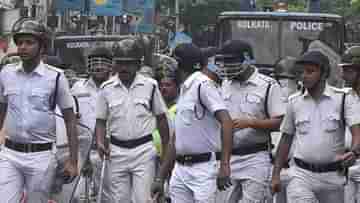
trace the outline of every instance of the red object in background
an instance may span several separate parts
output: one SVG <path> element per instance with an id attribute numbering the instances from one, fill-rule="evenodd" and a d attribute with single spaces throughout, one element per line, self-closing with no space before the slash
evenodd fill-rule
<path id="1" fill-rule="evenodd" d="M 8 48 L 8 41 L 5 39 L 1 39 L 0 37 L 0 48 L 5 54 L 7 52 Z"/>

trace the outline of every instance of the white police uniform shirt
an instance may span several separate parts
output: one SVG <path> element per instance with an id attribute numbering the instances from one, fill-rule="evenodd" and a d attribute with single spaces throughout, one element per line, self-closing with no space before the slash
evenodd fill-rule
<path id="1" fill-rule="evenodd" d="M 215 116 L 215 112 L 222 110 L 226 110 L 226 107 L 222 98 L 221 95 L 220 89 L 216 83 L 201 72 L 195 72 L 185 81 L 181 88 L 180 94 L 177 105 L 177 112 L 175 118 L 175 128 L 176 142 L 175 140 L 176 153 L 182 155 L 203 153 L 220 151 L 221 127 Z M 202 102 L 206 109 L 200 104 L 199 97 L 200 97 Z M 200 94 L 198 88 L 201 83 Z"/>
<path id="2" fill-rule="evenodd" d="M 76 102 L 74 98 L 72 98 L 73 106 L 75 113 L 79 113 L 80 117 L 77 119 L 78 123 L 76 126 L 78 130 L 80 141 L 82 137 L 83 138 L 87 138 L 93 135 L 94 133 L 96 118 L 95 119 L 96 112 L 95 110 L 97 94 L 100 89 L 96 85 L 92 78 L 88 79 L 82 79 L 75 83 L 71 89 L 72 96 L 75 96 L 78 103 L 76 106 Z M 67 139 L 65 123 L 63 118 L 57 116 L 56 118 L 57 146 L 63 146 L 67 145 L 68 141 Z M 56 111 L 57 114 L 62 115 L 58 107 L 57 106 Z M 83 127 L 84 124 L 87 128 Z"/>
<path id="3" fill-rule="evenodd" d="M 166 114 L 167 108 L 165 103 L 158 88 L 155 80 L 143 76 L 137 73 L 135 78 L 129 89 L 125 87 L 117 76 L 112 78 L 103 84 L 103 86 L 99 93 L 96 105 L 96 118 L 99 119 L 107 120 L 107 126 L 108 134 L 115 137 L 120 140 L 126 140 L 137 139 L 147 135 L 151 134 L 156 127 L 156 120 L 154 115 Z M 155 90 L 152 98 L 153 89 Z"/>
<path id="4" fill-rule="evenodd" d="M 242 118 L 251 119 L 268 119 L 265 113 L 264 106 L 267 105 L 268 111 L 270 117 L 278 117 L 285 114 L 285 110 L 284 105 L 286 105 L 286 99 L 283 95 L 279 86 L 274 79 L 271 78 L 259 73 L 256 68 L 254 72 L 249 79 L 241 83 L 235 80 L 229 81 L 224 81 L 223 86 L 223 95 L 231 116 L 234 119 Z M 244 129 L 234 131 L 233 147 L 249 146 L 261 143 L 267 143 L 269 140 L 268 132 L 251 128 Z M 264 104 L 265 101 L 266 91 L 270 82 L 271 86 L 269 92 L 267 104 Z"/>
<path id="5" fill-rule="evenodd" d="M 267 88 L 271 84 L 268 95 L 267 108 L 270 117 L 278 117 L 285 114 L 286 98 L 284 98 L 279 85 L 277 84 L 275 80 L 260 73 L 255 68 L 255 72 L 250 76 L 248 80 L 241 82 L 235 80 L 223 82 L 223 95 L 230 114 L 233 119 L 269 119 L 265 113 L 265 100 Z M 255 153 L 243 156 L 231 156 L 232 179 L 251 179 L 260 182 L 268 181 L 271 164 L 268 150 L 261 152 Z M 233 144 L 233 148 L 239 148 L 253 146 L 257 144 L 267 144 L 269 141 L 269 132 L 251 128 L 247 128 L 243 129 L 237 129 L 234 133 Z"/>
<path id="6" fill-rule="evenodd" d="M 8 103 L 7 115 L 5 120 L 4 127 L 7 131 L 7 136 L 12 140 L 16 142 L 27 143 L 42 143 L 55 142 L 56 130 L 56 124 L 53 112 L 50 108 L 52 103 L 50 98 L 53 98 L 56 84 L 56 76 L 60 71 L 52 66 L 40 62 L 33 72 L 27 73 L 23 70 L 22 63 L 6 65 L 0 73 L 0 103 Z M 55 103 L 62 109 L 72 108 L 72 100 L 68 83 L 63 73 L 61 72 L 58 83 L 56 101 Z"/>
<path id="7" fill-rule="evenodd" d="M 318 164 L 324 164 L 331 163 L 336 161 L 336 155 L 340 155 L 344 153 L 345 149 L 345 135 L 343 123 L 341 119 L 342 99 L 344 92 L 327 84 L 319 100 L 315 102 L 306 90 L 304 93 L 299 92 L 289 98 L 286 114 L 281 125 L 281 132 L 283 133 L 295 135 L 296 139 L 295 143 L 294 157 L 301 159 L 309 163 Z M 294 176 L 302 178 L 311 176 L 310 177 L 327 182 L 331 182 L 337 184 L 342 184 L 344 180 L 343 176 L 339 176 L 337 172 L 329 173 L 313 173 L 309 171 L 300 169 L 297 167 L 291 167 L 290 176 Z M 354 97 L 347 95 L 344 106 L 344 114 L 346 125 L 352 126 L 360 123 L 359 107 L 355 103 Z"/>
<path id="8" fill-rule="evenodd" d="M 94 132 L 96 119 L 96 101 L 100 88 L 97 87 L 93 79 L 91 78 L 90 78 L 88 79 L 81 80 L 75 83 L 71 89 L 72 95 L 74 95 L 76 98 L 78 102 L 79 107 L 78 111 L 80 117 L 79 117 L 78 121 L 88 127 L 92 131 L 87 130 L 82 127 L 78 127 L 80 136 L 89 136 L 89 132 L 91 137 L 92 136 Z"/>

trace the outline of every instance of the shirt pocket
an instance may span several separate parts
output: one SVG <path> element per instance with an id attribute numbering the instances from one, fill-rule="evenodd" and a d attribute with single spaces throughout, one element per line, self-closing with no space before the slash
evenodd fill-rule
<path id="1" fill-rule="evenodd" d="M 340 127 L 340 120 L 339 115 L 336 115 L 332 114 L 328 116 L 322 121 L 323 123 L 323 125 L 325 129 L 325 132 L 330 133 L 336 132 Z"/>
<path id="2" fill-rule="evenodd" d="M 295 122 L 296 130 L 299 135 L 305 135 L 309 133 L 310 127 L 310 119 L 308 115 L 303 115 L 305 116 L 299 116 L 299 117 Z"/>
<path id="3" fill-rule="evenodd" d="M 134 99 L 135 108 L 135 112 L 137 117 L 144 117 L 149 116 L 151 115 L 151 111 L 150 107 L 149 100 L 142 98 L 138 98 Z"/>
<path id="4" fill-rule="evenodd" d="M 125 109 L 123 103 L 124 105 L 124 100 L 122 99 L 116 99 L 116 100 L 109 102 L 109 106 L 110 116 L 114 118 L 124 117 L 126 113 Z"/>
<path id="5" fill-rule="evenodd" d="M 252 116 L 256 116 L 259 115 L 263 108 L 262 102 L 262 98 L 260 95 L 253 93 L 248 93 L 245 98 L 245 102 L 244 111 L 248 114 Z"/>
<path id="6" fill-rule="evenodd" d="M 6 96 L 8 103 L 10 106 L 17 105 L 20 101 L 20 90 L 18 89 L 7 89 L 9 90 L 5 91 L 4 95 Z"/>
<path id="7" fill-rule="evenodd" d="M 182 106 L 177 108 L 177 112 L 176 117 L 179 117 L 181 121 L 182 122 L 186 125 L 192 125 L 192 124 L 195 120 L 195 111 L 194 113 L 195 108 L 195 104 L 188 104 L 186 105 L 182 105 Z"/>
<path id="8" fill-rule="evenodd" d="M 45 111 L 49 110 L 50 106 L 50 93 L 44 90 L 38 89 L 33 89 L 30 96 L 29 97 L 29 101 L 32 106 L 33 109 L 36 110 L 41 111 Z"/>

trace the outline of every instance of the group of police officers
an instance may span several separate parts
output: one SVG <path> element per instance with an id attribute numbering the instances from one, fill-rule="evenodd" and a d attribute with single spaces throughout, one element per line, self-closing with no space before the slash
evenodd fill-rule
<path id="1" fill-rule="evenodd" d="M 360 47 L 352 47 L 346 51 L 341 63 L 343 78 L 350 88 L 345 90 L 330 86 L 326 81 L 330 73 L 329 59 L 319 51 L 308 51 L 298 58 L 286 57 L 277 63 L 272 77 L 261 74 L 255 64 L 254 51 L 247 42 L 236 40 L 227 41 L 219 48 L 199 48 L 193 44 L 182 44 L 177 46 L 170 57 L 163 56 L 152 74 L 141 74 L 142 59 L 145 49 L 136 37 L 124 39 L 112 51 L 100 46 L 91 50 L 87 60 L 89 78 L 76 82 L 71 88 L 63 72 L 43 57 L 49 42 L 46 27 L 34 20 L 26 19 L 14 24 L 13 35 L 21 61 L 5 65 L 0 72 L 0 127 L 4 132 L 2 139 L 3 146 L 0 153 L 0 202 L 17 203 L 24 200 L 30 203 L 48 202 L 51 198 L 62 203 L 81 200 L 78 184 L 74 179 L 86 171 L 86 165 L 94 170 L 92 176 L 99 202 L 144 203 L 154 202 L 197 203 L 227 202 L 256 203 L 284 202 L 295 203 L 335 203 L 360 201 L 360 163 L 356 160 L 360 155 Z M 272 154 L 274 134 L 281 134 L 276 154 Z M 345 139 L 346 132 L 351 142 L 346 146 Z"/>

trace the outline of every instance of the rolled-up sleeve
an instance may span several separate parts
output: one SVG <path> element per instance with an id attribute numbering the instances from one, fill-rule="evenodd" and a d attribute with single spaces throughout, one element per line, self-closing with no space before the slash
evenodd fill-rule
<path id="1" fill-rule="evenodd" d="M 284 115 L 286 113 L 286 109 L 284 108 L 287 104 L 287 100 L 286 99 L 282 93 L 279 85 L 277 84 L 272 84 L 269 95 L 268 108 L 270 117 L 276 117 Z"/>
<path id="2" fill-rule="evenodd" d="M 345 99 L 344 110 L 346 124 L 351 127 L 351 126 L 355 125 L 360 124 L 360 100 L 358 96 L 353 94 L 348 94 Z"/>
<path id="3" fill-rule="evenodd" d="M 4 83 L 3 76 L 4 78 L 3 73 L 1 70 L 0 75 L 0 103 L 7 103 L 6 96 L 5 98 L 4 91 Z"/>
<path id="4" fill-rule="evenodd" d="M 153 102 L 153 112 L 156 116 L 157 115 L 163 114 L 167 112 L 167 107 L 165 103 L 158 87 L 158 85 L 154 85 L 154 93 L 152 102 Z"/>
<path id="5" fill-rule="evenodd" d="M 56 103 L 60 108 L 61 109 L 65 109 L 72 108 L 73 106 L 73 101 L 69 86 L 69 84 L 63 73 L 60 73 L 60 77 L 59 77 L 57 94 L 56 99 Z"/>
<path id="6" fill-rule="evenodd" d="M 287 105 L 286 109 L 286 113 L 283 120 L 282 121 L 280 129 L 281 132 L 284 133 L 294 135 L 296 133 L 294 113 L 291 102 L 290 101 Z"/>
<path id="7" fill-rule="evenodd" d="M 201 86 L 199 86 L 200 90 L 200 97 L 201 101 L 206 108 L 213 114 L 217 111 L 222 110 L 227 110 L 223 97 L 221 95 L 220 89 L 218 88 L 214 85 L 209 82 L 204 82 L 206 83 L 201 83 Z"/>
<path id="8" fill-rule="evenodd" d="M 108 102 L 106 101 L 105 92 L 103 88 L 99 93 L 96 100 L 96 119 L 107 120 L 108 116 Z"/>

